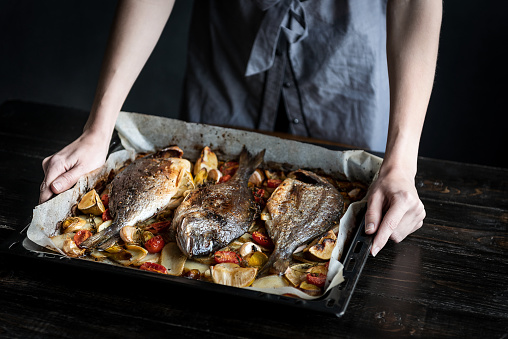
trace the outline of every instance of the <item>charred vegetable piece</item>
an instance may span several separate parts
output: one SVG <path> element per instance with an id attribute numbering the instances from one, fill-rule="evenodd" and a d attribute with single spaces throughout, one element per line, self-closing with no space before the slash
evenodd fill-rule
<path id="1" fill-rule="evenodd" d="M 100 198 L 105 208 L 108 209 L 109 207 L 109 194 L 102 194 Z"/>
<path id="2" fill-rule="evenodd" d="M 75 232 L 85 227 L 87 223 L 84 219 L 77 217 L 69 217 L 62 222 L 62 227 L 63 233 L 66 233 Z"/>
<path id="3" fill-rule="evenodd" d="M 162 222 L 157 222 L 150 224 L 147 228 L 146 226 L 145 230 L 150 232 L 156 235 L 161 232 L 169 228 L 171 224 L 171 221 L 160 221 Z"/>
<path id="4" fill-rule="evenodd" d="M 146 270 L 147 271 L 159 273 L 164 274 L 168 274 L 168 272 L 166 268 L 162 265 L 156 263 L 146 262 L 140 266 L 141 271 L 142 270 Z"/>
<path id="5" fill-rule="evenodd" d="M 252 233 L 252 237 L 254 242 L 266 248 L 270 248 L 269 249 L 274 247 L 274 245 L 271 239 L 265 234 L 261 232 L 257 231 L 256 231 Z"/>
<path id="6" fill-rule="evenodd" d="M 72 238 L 68 238 L 64 241 L 62 249 L 64 253 L 71 257 L 75 257 L 76 258 L 81 256 L 85 253 L 85 249 L 82 249 L 77 246 L 75 242 Z"/>
<path id="7" fill-rule="evenodd" d="M 194 175 L 198 176 L 199 171 L 200 173 L 202 169 L 205 169 L 205 173 L 213 169 L 217 169 L 218 163 L 217 157 L 216 157 L 215 153 L 211 151 L 211 149 L 207 146 L 202 149 L 201 155 L 196 162 L 194 168 Z"/>
<path id="8" fill-rule="evenodd" d="M 230 180 L 232 176 L 228 174 L 229 175 L 225 175 L 221 176 L 221 177 L 218 182 L 218 183 L 222 183 L 226 182 Z"/>
<path id="9" fill-rule="evenodd" d="M 109 207 L 108 209 L 106 209 L 102 215 L 102 220 L 105 221 L 112 220 L 112 216 L 111 218 Z"/>
<path id="10" fill-rule="evenodd" d="M 242 259 L 236 252 L 230 251 L 216 251 L 214 255 L 214 259 L 216 263 L 230 263 L 239 264 L 242 260 Z"/>
<path id="11" fill-rule="evenodd" d="M 161 252 L 165 245 L 165 243 L 162 237 L 163 236 L 158 235 L 150 239 L 144 244 L 146 248 L 149 253 L 157 253 Z"/>
<path id="12" fill-rule="evenodd" d="M 333 231 L 329 230 L 324 236 L 320 238 L 316 244 L 313 244 L 304 250 L 309 258 L 312 260 L 322 261 L 325 260 L 330 260 L 332 252 L 335 246 L 336 241 L 336 237 Z"/>
<path id="13" fill-rule="evenodd" d="M 105 208 L 103 204 L 95 189 L 93 189 L 87 193 L 83 196 L 78 204 L 78 209 L 85 214 L 102 215 L 103 212 L 104 214 Z"/>
<path id="14" fill-rule="evenodd" d="M 277 188 L 282 182 L 282 180 L 278 179 L 268 179 L 267 182 L 267 187 L 270 188 Z"/>
<path id="15" fill-rule="evenodd" d="M 316 285 L 317 286 L 321 288 L 322 287 L 324 287 L 326 280 L 326 274 L 318 273 L 308 273 L 306 277 L 306 281 L 310 284 Z"/>
<path id="16" fill-rule="evenodd" d="M 73 238 L 76 245 L 78 246 L 84 241 L 89 238 L 92 234 L 90 231 L 86 230 L 80 230 L 75 234 Z"/>
<path id="17" fill-rule="evenodd" d="M 185 277 L 190 279 L 199 280 L 201 275 L 200 271 L 196 269 L 192 269 L 187 271 L 182 275 Z"/>
<path id="18" fill-rule="evenodd" d="M 235 161 L 228 161 L 221 166 L 220 170 L 224 177 L 228 175 L 233 176 L 236 172 L 239 167 L 239 163 Z"/>

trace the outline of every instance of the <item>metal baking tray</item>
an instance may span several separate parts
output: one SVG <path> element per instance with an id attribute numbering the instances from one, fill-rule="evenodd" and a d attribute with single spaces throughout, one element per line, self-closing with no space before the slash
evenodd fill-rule
<path id="1" fill-rule="evenodd" d="M 227 294 L 231 296 L 255 299 L 259 301 L 265 301 L 319 312 L 340 317 L 345 313 L 371 249 L 372 243 L 372 236 L 364 233 L 364 216 L 365 210 L 362 210 L 356 219 L 360 221 L 349 244 L 346 244 L 347 248 L 346 254 L 341 261 L 344 266 L 343 273 L 344 281 L 316 299 L 308 300 L 292 297 L 261 292 L 244 288 L 238 288 L 202 281 L 150 272 L 128 267 L 119 266 L 96 262 L 90 260 L 70 258 L 51 251 L 36 244 L 27 238 L 26 233 L 30 223 L 20 231 L 0 242 L 0 250 L 15 255 L 87 269 L 95 271 L 108 272 L 129 277 L 140 277 L 148 279 L 196 288 L 198 290 Z M 109 149 L 110 153 L 123 148 L 115 132 Z M 326 145 L 318 145 L 339 151 L 343 149 Z"/>

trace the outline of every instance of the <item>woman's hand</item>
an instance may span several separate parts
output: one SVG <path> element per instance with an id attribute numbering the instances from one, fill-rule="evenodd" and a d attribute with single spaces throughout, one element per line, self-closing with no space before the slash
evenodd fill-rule
<path id="1" fill-rule="evenodd" d="M 371 234 L 377 233 L 374 239 L 371 252 L 374 257 L 383 248 L 390 238 L 397 243 L 403 240 L 408 235 L 420 228 L 426 215 L 424 206 L 419 197 L 415 187 L 414 178 L 412 174 L 405 173 L 399 170 L 391 170 L 383 171 L 382 167 L 378 178 L 371 187 L 368 194 L 368 205 L 365 217 L 366 233 Z"/>
<path id="2" fill-rule="evenodd" d="M 44 159 L 42 164 L 45 176 L 40 188 L 40 194 L 39 203 L 43 203 L 51 198 L 55 194 L 61 193 L 72 187 L 81 176 L 103 165 L 107 155 L 110 137 L 108 136 L 95 134 L 85 131 L 80 137 L 60 151 Z"/>

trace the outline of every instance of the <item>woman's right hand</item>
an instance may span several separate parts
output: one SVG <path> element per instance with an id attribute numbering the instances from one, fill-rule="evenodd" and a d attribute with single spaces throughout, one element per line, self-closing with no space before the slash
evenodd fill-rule
<path id="1" fill-rule="evenodd" d="M 39 203 L 43 203 L 50 199 L 53 195 L 61 193 L 72 187 L 81 176 L 103 165 L 106 159 L 110 138 L 104 135 L 95 134 L 86 130 L 79 138 L 58 152 L 44 159 L 42 165 L 45 175 L 45 177 L 41 185 Z"/>

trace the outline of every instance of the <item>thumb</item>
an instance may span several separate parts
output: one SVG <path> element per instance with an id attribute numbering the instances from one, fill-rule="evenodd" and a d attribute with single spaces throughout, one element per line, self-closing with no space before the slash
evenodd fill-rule
<path id="1" fill-rule="evenodd" d="M 65 172 L 56 178 L 50 185 L 52 192 L 56 194 L 59 194 L 67 190 L 73 186 L 77 182 L 79 178 L 83 174 L 81 167 L 77 166 L 69 170 L 70 171 Z"/>
<path id="2" fill-rule="evenodd" d="M 369 197 L 367 205 L 367 210 L 365 214 L 365 232 L 368 234 L 374 234 L 379 227 L 380 223 L 382 219 L 382 212 L 383 200 L 382 195 L 374 194 Z"/>

